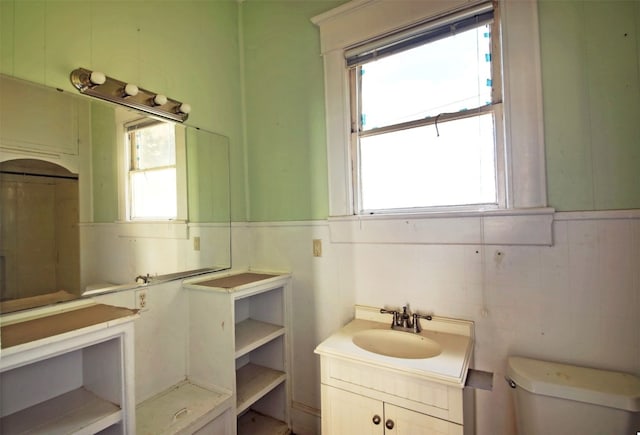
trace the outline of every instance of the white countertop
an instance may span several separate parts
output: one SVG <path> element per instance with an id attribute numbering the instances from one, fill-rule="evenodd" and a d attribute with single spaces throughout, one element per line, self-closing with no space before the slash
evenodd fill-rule
<path id="1" fill-rule="evenodd" d="M 430 321 L 422 320 L 421 325 L 423 329 L 419 334 L 435 341 L 442 347 L 442 352 L 434 357 L 422 359 L 409 359 L 386 356 L 364 350 L 353 343 L 352 338 L 358 332 L 369 329 L 390 329 L 390 323 L 365 319 L 361 317 L 378 318 L 385 318 L 375 314 L 359 316 L 357 308 L 357 318 L 350 322 L 337 332 L 318 345 L 315 351 L 317 354 L 345 359 L 402 372 L 434 381 L 464 387 L 473 349 L 472 322 L 435 317 Z M 414 332 L 405 332 L 410 335 Z"/>

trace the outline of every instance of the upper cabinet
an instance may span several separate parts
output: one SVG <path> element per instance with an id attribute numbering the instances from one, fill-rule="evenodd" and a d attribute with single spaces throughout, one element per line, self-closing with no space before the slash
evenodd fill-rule
<path id="1" fill-rule="evenodd" d="M 34 158 L 59 164 L 74 173 L 79 173 L 78 157 L 82 143 L 89 143 L 89 101 L 70 94 L 45 87 L 41 87 L 13 78 L 0 75 L 0 147 L 3 161 L 18 158 Z"/>

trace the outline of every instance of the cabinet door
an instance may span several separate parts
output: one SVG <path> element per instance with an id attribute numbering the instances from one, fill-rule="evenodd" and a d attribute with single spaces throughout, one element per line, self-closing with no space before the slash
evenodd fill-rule
<path id="1" fill-rule="evenodd" d="M 380 435 L 384 434 L 384 408 L 382 402 L 363 396 L 328 386 L 322 384 L 322 434 L 333 435 Z"/>
<path id="2" fill-rule="evenodd" d="M 385 415 L 384 421 L 386 428 L 385 434 L 402 435 L 463 435 L 463 426 L 436 418 L 400 407 L 385 403 L 384 407 Z"/>

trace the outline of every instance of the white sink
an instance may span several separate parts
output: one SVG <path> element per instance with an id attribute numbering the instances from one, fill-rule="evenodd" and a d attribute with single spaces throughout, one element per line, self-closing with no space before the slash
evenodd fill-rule
<path id="1" fill-rule="evenodd" d="M 378 354 L 397 358 L 414 359 L 422 359 L 431 358 L 439 355 L 442 351 L 441 345 L 436 341 L 415 333 L 385 329 L 367 329 L 354 334 L 352 339 L 353 343 L 364 350 Z"/>

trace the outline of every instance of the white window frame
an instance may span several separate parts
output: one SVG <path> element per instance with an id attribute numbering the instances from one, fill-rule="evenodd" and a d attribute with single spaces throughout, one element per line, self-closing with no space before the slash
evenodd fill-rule
<path id="1" fill-rule="evenodd" d="M 186 161 L 185 127 L 180 124 L 174 124 L 176 136 L 176 163 L 177 215 L 175 219 L 144 219 L 140 218 L 132 219 L 130 213 L 130 190 L 129 183 L 130 157 L 129 143 L 126 138 L 127 134 L 126 126 L 141 118 L 138 113 L 118 108 L 116 112 L 116 135 L 118 154 L 118 199 L 119 221 L 133 223 L 158 222 L 169 222 L 179 224 L 187 223 L 188 215 Z"/>
<path id="2" fill-rule="evenodd" d="M 391 227 L 401 220 L 419 220 L 421 226 L 428 229 L 422 234 L 405 234 L 400 228 L 391 242 L 416 241 L 430 243 L 429 234 L 439 234 L 434 243 L 552 244 L 551 226 L 554 210 L 547 207 L 542 95 L 537 1 L 499 1 L 499 17 L 501 30 L 503 105 L 504 123 L 499 134 L 503 134 L 505 193 L 504 208 L 496 210 L 483 210 L 437 213 L 426 212 L 404 216 L 355 216 L 354 195 L 351 173 L 350 117 L 348 69 L 345 64 L 345 50 L 371 40 L 463 9 L 483 1 L 452 0 L 444 2 L 389 0 L 355 0 L 311 19 L 320 29 L 321 50 L 324 60 L 325 88 L 325 103 L 329 191 L 329 209 L 333 240 L 337 242 L 364 241 L 374 242 L 381 239 L 375 230 L 368 231 L 366 227 L 377 228 L 381 222 L 362 225 L 365 221 L 387 219 Z M 478 230 L 465 231 L 469 236 L 460 237 L 458 223 L 468 217 Z M 451 222 L 451 231 L 445 230 Z"/>

